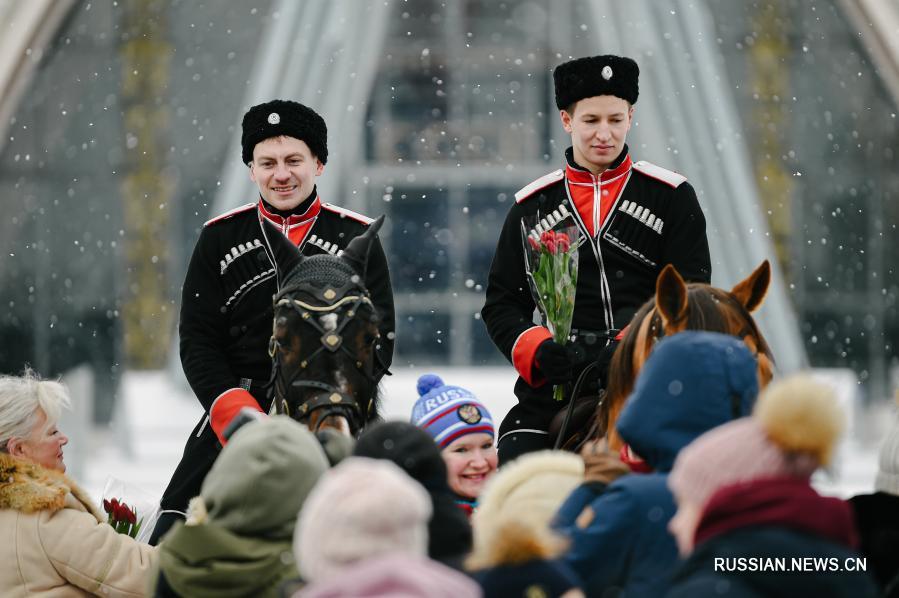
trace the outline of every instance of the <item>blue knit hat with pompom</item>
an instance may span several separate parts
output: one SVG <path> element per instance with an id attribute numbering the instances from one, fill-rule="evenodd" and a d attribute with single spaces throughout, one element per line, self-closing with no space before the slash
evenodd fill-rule
<path id="1" fill-rule="evenodd" d="M 432 374 L 425 374 L 418 379 L 417 386 L 419 397 L 412 411 L 411 423 L 421 428 L 431 436 L 441 449 L 447 446 L 459 437 L 469 434 L 483 433 L 495 436 L 494 424 L 487 408 L 468 390 L 455 386 L 447 386 L 439 376 Z"/>

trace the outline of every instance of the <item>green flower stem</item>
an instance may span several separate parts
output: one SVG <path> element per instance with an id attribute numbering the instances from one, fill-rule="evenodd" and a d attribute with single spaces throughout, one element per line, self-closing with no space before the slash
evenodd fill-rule
<path id="1" fill-rule="evenodd" d="M 133 525 L 129 533 L 132 538 L 136 538 L 140 530 L 144 520 L 142 517 L 135 525 Z"/>
<path id="2" fill-rule="evenodd" d="M 554 388 L 553 395 L 553 399 L 560 402 L 564 400 L 564 385 L 557 385 Z"/>
<path id="3" fill-rule="evenodd" d="M 576 291 L 578 268 L 578 256 L 576 243 L 572 243 L 567 251 L 556 251 L 552 253 L 544 246 L 534 252 L 537 262 L 532 275 L 537 295 L 538 304 L 552 333 L 554 341 L 562 345 L 567 344 L 571 328 Z M 556 385 L 553 391 L 554 400 L 564 401 L 564 385 Z"/>

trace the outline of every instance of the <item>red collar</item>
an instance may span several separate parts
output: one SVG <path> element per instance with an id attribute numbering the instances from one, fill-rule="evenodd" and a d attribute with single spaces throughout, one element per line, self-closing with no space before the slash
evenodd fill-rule
<path id="1" fill-rule="evenodd" d="M 587 170 L 567 162 L 566 165 L 565 175 L 568 180 L 574 183 L 596 184 L 597 179 L 602 183 L 607 182 L 627 173 L 632 168 L 632 160 L 628 153 L 620 164 L 612 169 L 607 169 L 597 177 Z"/>
<path id="2" fill-rule="evenodd" d="M 321 209 L 321 200 L 317 193 L 315 198 L 310 204 L 304 212 L 297 214 L 293 214 L 286 218 L 277 214 L 270 212 L 261 199 L 257 205 L 259 211 L 262 216 L 280 228 L 282 231 L 300 224 L 304 224 L 318 216 Z"/>

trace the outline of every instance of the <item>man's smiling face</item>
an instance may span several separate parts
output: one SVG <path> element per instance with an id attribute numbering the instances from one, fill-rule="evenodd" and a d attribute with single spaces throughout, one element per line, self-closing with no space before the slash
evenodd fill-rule
<path id="1" fill-rule="evenodd" d="M 253 160 L 250 166 L 250 177 L 257 185 L 263 198 L 272 206 L 280 210 L 289 211 L 296 207 L 310 195 L 315 185 L 315 179 L 322 173 L 324 166 L 312 153 L 304 141 L 288 136 L 281 136 L 267 139 L 257 144 L 253 151 Z"/>

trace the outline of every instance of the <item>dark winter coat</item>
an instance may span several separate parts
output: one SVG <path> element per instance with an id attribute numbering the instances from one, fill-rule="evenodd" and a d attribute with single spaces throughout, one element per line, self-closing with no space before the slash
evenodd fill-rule
<path id="1" fill-rule="evenodd" d="M 883 492 L 877 492 L 873 494 L 852 497 L 849 502 L 853 508 L 860 537 L 860 551 L 867 557 L 869 570 L 874 576 L 882 590 L 890 589 L 887 595 L 891 598 L 899 598 L 899 496 Z"/>
<path id="2" fill-rule="evenodd" d="M 519 404 L 510 411 L 499 429 L 500 437 L 517 429 L 544 430 L 561 406 L 551 398 L 552 389 L 534 368 L 534 354 L 539 343 L 550 336 L 545 326 L 534 326 L 533 319 L 535 306 L 525 269 L 525 257 L 522 234 L 522 218 L 529 222 L 564 206 L 573 217 L 566 222 L 577 225 L 579 232 L 578 277 L 572 328 L 582 331 L 604 332 L 624 327 L 641 304 L 653 296 L 657 276 L 666 264 L 672 263 L 688 281 L 710 282 L 711 268 L 704 216 L 692 187 L 681 175 L 645 162 L 632 163 L 626 147 L 617 161 L 598 178 L 574 164 L 569 148 L 566 168 L 541 177 L 518 192 L 501 231 L 490 270 L 482 316 L 490 336 L 503 355 L 513 363 L 520 375 L 514 388 Z M 586 225 L 578 211 L 570 190 L 592 190 L 594 203 L 608 191 L 607 187 L 618 193 L 597 237 L 591 236 L 592 223 Z"/>
<path id="3" fill-rule="evenodd" d="M 695 550 L 674 575 L 668 598 L 691 598 L 697 596 L 755 597 L 766 598 L 813 596 L 864 598 L 878 595 L 874 581 L 865 573 L 854 570 L 860 562 L 860 554 L 851 547 L 857 540 L 851 508 L 841 499 L 821 497 L 806 482 L 791 477 L 755 481 L 722 488 L 709 501 L 698 527 Z"/>
<path id="4" fill-rule="evenodd" d="M 626 475 L 614 481 L 603 491 L 594 484 L 584 484 L 571 494 L 557 514 L 556 527 L 571 539 L 570 548 L 563 558 L 582 577 L 586 594 L 597 596 L 614 589 L 623 591 L 625 596 L 654 598 L 663 594 L 677 562 L 677 547 L 666 526 L 676 511 L 674 499 L 667 485 L 667 477 L 680 450 L 703 433 L 730 420 L 750 413 L 758 391 L 755 360 L 746 346 L 734 337 L 712 332 L 683 332 L 661 340 L 645 364 L 618 422 L 619 434 L 654 469 L 654 473 Z"/>
<path id="5" fill-rule="evenodd" d="M 277 291 L 278 278 L 288 273 L 277 273 L 262 230 L 262 218 L 272 223 L 301 248 L 304 255 L 334 253 L 345 248 L 351 239 L 364 232 L 371 220 L 354 212 L 322 202 L 314 190 L 313 195 L 287 217 L 275 213 L 262 202 L 247 204 L 210 220 L 204 225 L 189 264 L 183 288 L 179 329 L 181 361 L 186 377 L 205 412 L 188 439 L 183 456 L 162 498 L 162 508 L 184 511 L 190 498 L 199 494 L 201 482 L 219 453 L 220 444 L 208 425 L 208 412 L 215 399 L 227 391 L 245 386 L 267 412 L 270 406 L 262 387 L 270 377 L 271 367 L 268 345 L 272 332 L 273 310 L 272 300 Z M 379 378 L 392 362 L 394 321 L 393 297 L 386 258 L 380 243 L 376 240 L 371 251 L 365 283 L 381 318 L 376 372 Z"/>
<path id="6" fill-rule="evenodd" d="M 580 588 L 580 579 L 564 562 L 548 559 L 533 559 L 521 563 L 502 565 L 474 572 L 473 576 L 483 591 L 484 598 L 557 598 L 562 597 L 571 590 Z"/>
<path id="7" fill-rule="evenodd" d="M 308 206 L 304 203 L 295 212 L 302 210 L 300 214 L 284 218 L 266 209 L 263 203 L 249 204 L 208 221 L 202 230 L 189 264 L 183 288 L 179 330 L 182 365 L 191 387 L 206 411 L 223 392 L 239 385 L 242 377 L 265 383 L 270 375 L 272 363 L 267 348 L 272 332 L 273 309 L 272 299 L 277 291 L 277 279 L 273 259 L 265 245 L 261 222 L 263 218 L 270 221 L 301 248 L 304 255 L 332 253 L 345 249 L 350 240 L 364 232 L 371 220 L 359 214 L 322 202 L 316 193 Z M 379 328 L 381 335 L 377 352 L 382 367 L 376 368 L 380 376 L 392 360 L 394 321 L 393 298 L 386 258 L 379 241 L 375 241 L 370 257 L 365 284 L 382 319 Z M 302 237 L 294 237 L 294 231 L 311 220 L 312 224 Z"/>

